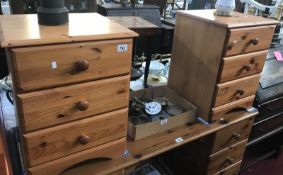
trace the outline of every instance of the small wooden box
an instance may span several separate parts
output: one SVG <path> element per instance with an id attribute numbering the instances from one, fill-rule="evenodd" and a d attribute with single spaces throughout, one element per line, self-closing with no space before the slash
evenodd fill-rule
<path id="1" fill-rule="evenodd" d="M 187 123 L 191 123 L 195 121 L 195 116 L 197 109 L 195 106 L 185 99 L 176 94 L 174 91 L 165 86 L 161 86 L 159 87 L 154 87 L 137 91 L 135 91 L 131 92 L 130 97 L 131 99 L 135 97 L 138 98 L 144 98 L 153 99 L 161 97 L 165 97 L 166 98 L 172 103 L 180 107 L 185 110 L 185 112 L 175 116 L 167 118 L 167 121 L 161 120 L 159 120 L 137 126 L 132 123 L 129 120 L 128 127 L 128 134 L 132 139 L 137 140 L 156 134 L 163 131 L 168 130 Z"/>

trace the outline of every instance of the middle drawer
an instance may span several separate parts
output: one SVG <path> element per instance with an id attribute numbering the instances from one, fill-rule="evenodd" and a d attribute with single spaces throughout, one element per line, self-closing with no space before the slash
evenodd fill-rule
<path id="1" fill-rule="evenodd" d="M 19 108 L 19 112 L 23 129 L 24 132 L 28 132 L 76 120 L 88 117 L 94 115 L 123 108 L 128 106 L 129 94 L 129 88 L 128 88 L 130 79 L 129 75 L 125 76 L 114 78 L 97 81 L 75 85 L 47 90 L 17 95 L 17 99 Z"/>
<path id="2" fill-rule="evenodd" d="M 62 157 L 84 150 L 98 146 L 107 143 L 126 137 L 127 124 L 128 116 L 128 110 L 129 109 L 125 108 L 120 110 L 85 119 L 46 129 L 26 134 L 24 134 L 23 139 L 24 143 L 24 147 L 27 159 L 27 163 L 29 167 L 41 164 Z"/>
<path id="3" fill-rule="evenodd" d="M 246 97 L 254 95 L 257 89 L 260 77 L 260 74 L 255 75 L 251 76 L 225 83 L 219 84 L 217 85 L 216 94 L 216 98 L 215 102 L 214 107 L 226 104 L 243 98 Z"/>

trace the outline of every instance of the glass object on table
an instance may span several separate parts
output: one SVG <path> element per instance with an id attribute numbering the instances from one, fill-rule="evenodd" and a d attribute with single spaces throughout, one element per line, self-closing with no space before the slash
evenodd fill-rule
<path id="1" fill-rule="evenodd" d="M 232 12 L 234 11 L 235 7 L 235 0 L 217 0 L 217 1 L 215 5 L 216 11 L 216 15 L 227 16 L 232 16 Z"/>

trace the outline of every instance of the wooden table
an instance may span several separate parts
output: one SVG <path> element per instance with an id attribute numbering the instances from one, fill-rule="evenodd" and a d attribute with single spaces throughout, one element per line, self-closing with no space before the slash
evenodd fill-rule
<path id="1" fill-rule="evenodd" d="M 181 126 L 168 131 L 162 132 L 158 134 L 145 138 L 141 140 L 135 141 L 128 139 L 127 144 L 127 148 L 129 152 L 129 156 L 125 158 L 123 156 L 119 159 L 106 161 L 90 163 L 81 164 L 81 165 L 70 169 L 61 175 L 78 175 L 76 174 L 85 175 L 107 175 L 120 170 L 121 169 L 129 167 L 159 155 L 170 150 L 175 149 L 181 146 L 194 141 L 202 138 L 211 134 L 213 134 L 222 129 L 232 125 L 238 122 L 249 118 L 257 114 L 257 112 L 250 112 L 252 113 L 244 112 L 237 112 L 239 113 L 228 114 L 227 117 L 236 118 L 240 115 L 243 116 L 239 119 L 233 120 L 232 122 L 225 124 L 216 123 L 208 125 L 205 125 L 200 123 L 196 123 L 190 126 L 186 125 Z M 175 138 L 183 138 L 183 142 L 179 143 L 176 143 Z"/>
<path id="2" fill-rule="evenodd" d="M 147 45 L 146 57 L 150 59 L 146 59 L 146 66 L 144 76 L 145 74 L 144 83 L 144 87 L 148 87 L 147 82 L 149 66 L 150 66 L 151 56 L 154 53 L 151 53 L 151 47 L 152 41 L 151 43 L 152 38 L 156 36 L 157 34 L 161 32 L 161 28 L 142 18 L 137 16 L 112 16 L 108 18 L 132 30 L 136 32 L 142 37 L 146 37 L 147 39 L 146 45 Z M 133 56 L 135 55 L 136 49 L 137 43 L 136 45 L 136 40 L 135 38 L 134 47 L 135 51 L 133 52 Z M 135 73 L 135 72 L 132 73 L 132 77 L 136 74 Z M 134 63 L 134 62 L 135 61 L 131 62 Z M 132 79 L 136 79 L 134 78 L 132 78 Z"/>
<path id="3" fill-rule="evenodd" d="M 129 153 L 126 158 L 122 157 L 112 160 L 99 162 L 89 162 L 83 163 L 68 170 L 61 175 L 107 175 L 113 172 L 118 171 L 124 168 L 130 167 L 134 165 L 159 155 L 166 152 L 197 140 L 199 140 L 206 136 L 213 134 L 222 129 L 230 126 L 241 121 L 249 118 L 257 114 L 257 112 L 236 112 L 238 113 L 227 114 L 227 117 L 231 118 L 232 122 L 225 124 L 215 123 L 208 125 L 203 124 L 198 122 L 191 125 L 185 125 L 166 131 L 160 133 L 137 141 L 133 141 L 130 139 L 128 139 L 127 144 L 127 149 Z M 2 98 L 0 101 L 0 107 L 2 104 L 2 112 L 4 119 L 9 118 L 13 118 L 14 113 L 14 109 L 12 105 Z M 179 143 L 176 143 L 175 139 L 180 137 L 183 138 L 183 142 Z M 232 118 L 239 118 L 234 120 Z M 237 117 L 240 115 L 241 117 Z"/>
<path id="4" fill-rule="evenodd" d="M 109 16 L 108 18 L 124 26 L 137 32 L 141 32 L 142 33 L 146 30 L 151 30 L 158 29 L 159 27 L 138 16 Z"/>

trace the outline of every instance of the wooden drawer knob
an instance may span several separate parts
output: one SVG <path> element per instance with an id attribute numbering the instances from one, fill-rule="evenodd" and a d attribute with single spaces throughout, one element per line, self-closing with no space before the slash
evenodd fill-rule
<path id="1" fill-rule="evenodd" d="M 245 94 L 245 91 L 241 89 L 239 90 L 237 90 L 235 94 L 236 99 L 240 98 L 241 96 Z"/>
<path id="2" fill-rule="evenodd" d="M 235 159 L 234 161 L 234 158 L 230 157 L 227 157 L 226 159 L 226 163 L 227 161 L 229 165 L 230 163 L 230 165 L 234 163 Z"/>
<path id="3" fill-rule="evenodd" d="M 236 40 L 235 40 L 233 42 L 229 44 L 228 49 L 229 50 L 231 50 L 236 44 L 237 46 L 238 41 Z"/>
<path id="4" fill-rule="evenodd" d="M 237 139 L 237 141 L 241 139 L 241 134 L 236 132 L 234 132 L 232 136 L 236 141 Z"/>
<path id="5" fill-rule="evenodd" d="M 77 61 L 75 64 L 76 70 L 77 72 L 81 72 L 86 71 L 89 67 L 89 62 L 86 60 L 79 60 L 81 61 Z"/>
<path id="6" fill-rule="evenodd" d="M 256 39 L 252 39 L 251 42 L 253 45 L 257 45 L 259 42 L 259 38 L 254 38 Z"/>
<path id="7" fill-rule="evenodd" d="M 245 71 L 246 69 L 247 73 L 249 71 L 252 69 L 252 65 L 250 64 L 246 64 L 247 65 L 243 65 L 245 66 L 243 67 Z"/>
<path id="8" fill-rule="evenodd" d="M 78 140 L 81 145 L 85 145 L 89 143 L 90 139 L 90 137 L 84 134 L 82 134 L 79 138 L 79 140 Z"/>
<path id="9" fill-rule="evenodd" d="M 86 101 L 82 101 L 78 102 L 76 106 L 79 111 L 86 111 L 89 107 L 89 103 Z"/>

